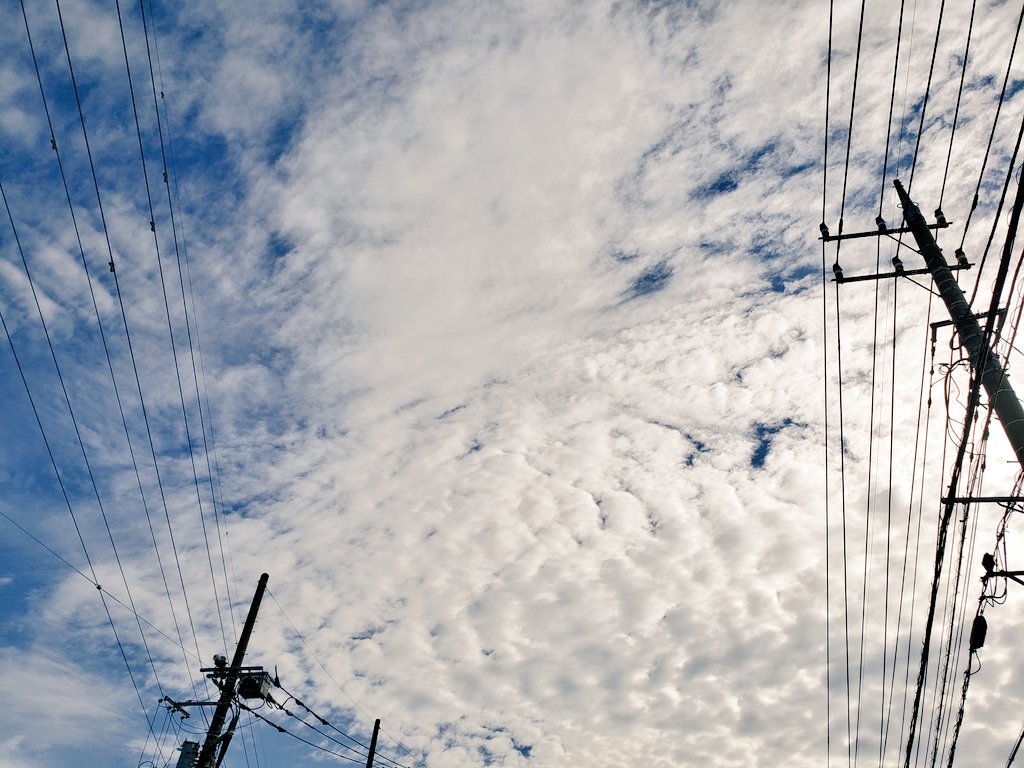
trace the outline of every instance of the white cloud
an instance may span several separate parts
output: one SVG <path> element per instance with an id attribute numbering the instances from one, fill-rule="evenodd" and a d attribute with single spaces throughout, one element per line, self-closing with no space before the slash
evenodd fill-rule
<path id="1" fill-rule="evenodd" d="M 123 736 L 129 733 L 129 719 L 125 713 L 132 704 L 122 686 L 107 676 L 94 675 L 83 670 L 81 664 L 53 654 L 44 648 L 24 650 L 6 647 L 0 651 L 5 671 L 0 691 L 9 704 L 0 716 L 0 723 L 5 733 L 15 735 L 4 738 L 5 759 L 16 760 L 19 765 L 53 763 L 61 754 L 81 753 L 109 742 L 109 736 L 116 734 Z"/>
<path id="2" fill-rule="evenodd" d="M 180 177 L 198 325 L 185 326 L 170 222 L 157 215 L 169 305 L 165 307 L 123 90 L 123 61 L 109 55 L 110 17 L 99 14 L 72 40 L 83 59 L 87 117 L 95 123 L 106 211 L 164 488 L 158 488 L 105 249 L 68 96 L 55 97 L 60 132 L 141 479 L 133 471 L 58 188 L 29 183 L 40 159 L 17 166 L 18 211 L 48 210 L 23 228 L 76 407 L 138 610 L 175 640 L 145 628 L 166 691 L 192 695 L 177 637 L 205 658 L 231 644 L 231 616 L 217 614 L 210 571 L 222 598 L 229 571 L 239 623 L 258 573 L 270 572 L 272 592 L 338 682 L 430 765 L 657 765 L 818 764 L 825 749 L 821 302 L 815 234 L 823 120 L 824 12 L 800 4 L 596 5 L 447 2 L 418 7 L 327 5 L 300 16 L 266 4 L 240 12 L 232 3 L 156 11 Z M 846 229 L 872 228 L 879 135 L 887 104 L 889 17 L 870 19 Z M 872 292 L 843 291 L 846 373 L 852 389 L 848 428 L 851 526 L 860 523 L 867 443 Z M 248 658 L 279 669 L 283 684 L 317 708 L 367 727 L 267 601 Z M 40 591 L 33 637 L 19 640 L 51 659 L 77 641 L 92 649 L 109 646 L 109 630 L 88 585 L 65 582 Z M 70 552 L 77 544 L 39 448 L 27 406 L 13 405 L 19 440 L 0 470 L 17 481 L 11 512 L 23 499 Z M 222 563 L 202 452 L 194 481 L 166 324 L 170 312 L 193 445 L 201 442 L 187 332 L 201 339 L 210 404 L 201 424 L 216 436 L 230 549 Z M 103 587 L 124 592 L 58 397 L 41 398 Z M 6 250 L 0 266 L 6 316 L 43 392 L 58 393 L 43 360 L 21 265 Z M 836 36 L 834 126 L 847 114 L 852 41 Z M 977 39 L 978 76 L 997 69 L 1007 29 L 987 20 Z M 951 115 L 954 66 L 945 59 L 932 110 L 937 132 Z M 48 87 L 60 88 L 53 23 L 37 8 Z M 932 197 L 944 159 L 932 143 L 914 185 Z M 843 135 L 830 141 L 829 211 L 836 209 Z M 163 195 L 150 111 L 143 127 L 156 195 Z M 870 270 L 874 255 L 848 247 L 842 258 L 850 273 Z M 968 200 L 974 181 L 964 172 L 950 178 L 949 200 Z M 24 133 L 27 118 L 2 110 L 4 136 Z M 964 125 L 964 148 L 985 140 L 981 118 Z M 130 51 L 148 88 L 141 43 L 133 36 Z M 907 327 L 924 315 L 920 304 L 903 299 Z M 855 11 L 842 5 L 836 29 L 855 29 Z M 115 618 L 135 649 L 131 618 L 115 606 Z M 967 113 L 980 115 L 987 91 L 968 94 Z M 913 401 L 899 402 L 897 423 L 914 424 Z M 2 102 L 21 101 L 25 83 L 0 90 Z M 29 725 L 17 720 L 13 747 L 24 751 Z M 181 575 L 170 547 L 166 518 L 172 520 Z M 76 657 L 87 684 L 98 668 Z"/>

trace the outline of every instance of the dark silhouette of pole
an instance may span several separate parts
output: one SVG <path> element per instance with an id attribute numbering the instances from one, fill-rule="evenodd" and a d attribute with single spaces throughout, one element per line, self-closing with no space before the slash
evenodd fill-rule
<path id="1" fill-rule="evenodd" d="M 378 736 L 380 725 L 380 718 L 376 719 L 369 748 L 369 752 L 366 765 L 366 768 L 373 768 L 373 764 Z"/>
<path id="2" fill-rule="evenodd" d="M 985 340 L 985 334 L 958 284 L 917 205 L 912 201 L 899 180 L 893 181 L 903 207 L 905 220 L 912 233 L 957 331 L 961 344 L 968 352 L 976 374 L 987 392 L 991 409 L 996 415 L 1020 464 L 1024 467 L 1024 409 L 1009 382 L 1005 371 L 994 352 Z"/>
<path id="3" fill-rule="evenodd" d="M 223 726 L 233 700 L 241 666 L 269 577 L 265 572 L 260 578 L 247 617 L 237 644 L 234 656 L 221 685 L 221 694 L 195 768 L 212 768 L 214 761 L 214 755 L 221 740 L 220 731 Z"/>

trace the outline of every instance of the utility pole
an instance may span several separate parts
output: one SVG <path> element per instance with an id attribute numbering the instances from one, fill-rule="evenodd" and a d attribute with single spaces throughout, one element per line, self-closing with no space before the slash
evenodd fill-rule
<path id="1" fill-rule="evenodd" d="M 1020 464 L 1024 466 L 1024 409 L 1009 382 L 1005 371 L 992 349 L 986 342 L 984 332 L 955 279 L 918 206 L 912 201 L 899 180 L 893 181 L 902 205 L 906 222 L 915 239 L 942 299 L 946 305 L 963 347 L 968 351 L 972 365 L 988 395 L 990 405 L 1000 422 Z"/>
<path id="2" fill-rule="evenodd" d="M 373 764 L 380 725 L 380 720 L 378 717 L 375 722 L 369 749 L 368 757 L 367 759 L 366 768 L 373 768 Z"/>
<path id="3" fill-rule="evenodd" d="M 195 768 L 211 768 L 215 765 L 214 758 L 220 745 L 220 755 L 215 764 L 220 765 L 234 728 L 229 729 L 222 742 L 221 732 L 234 697 L 238 680 L 243 671 L 242 663 L 269 577 L 267 573 L 263 573 L 260 578 L 230 666 L 224 669 L 223 678 L 218 682 L 221 693 Z"/>

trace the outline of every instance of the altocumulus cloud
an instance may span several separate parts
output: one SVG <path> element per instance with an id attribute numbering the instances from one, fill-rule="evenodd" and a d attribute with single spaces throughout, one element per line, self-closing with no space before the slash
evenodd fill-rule
<path id="1" fill-rule="evenodd" d="M 259 572 L 269 571 L 273 594 L 351 700 L 330 683 L 274 605 L 265 604 L 249 658 L 278 668 L 310 704 L 358 720 L 353 699 L 433 768 L 469 765 L 732 765 L 817 763 L 823 750 L 821 559 L 820 394 L 820 309 L 809 202 L 817 193 L 825 19 L 798 4 L 514 3 L 444 2 L 399 7 L 352 2 L 289 14 L 273 3 L 180 5 L 155 14 L 190 245 L 190 269 L 220 475 L 220 497 L 240 609 Z M 119 180 L 133 168 L 107 148 L 113 236 L 126 285 L 135 285 L 140 360 L 203 655 L 222 652 L 159 289 L 140 189 Z M 13 612 L 12 623 L 32 613 L 8 658 L 92 648 L 109 666 L 79 656 L 67 674 L 86 686 L 117 665 L 93 589 L 74 574 L 61 580 L 32 571 L 32 595 Z M 115 522 L 136 606 L 162 628 L 173 626 L 109 394 L 82 410 L 88 444 L 103 454 L 102 487 L 121 500 Z M 58 347 L 79 379 L 75 398 L 102 387 L 81 275 L 60 267 L 76 255 L 71 238 L 34 221 L 28 241 L 52 244 L 43 311 L 60 318 Z M 115 18 L 89 5 L 72 37 L 89 83 L 120 82 Z M 26 107 L 34 75 L 18 69 L 3 97 L 3 131 L 27 144 L 43 119 Z M 4 251 L 3 289 L 23 344 L 40 344 L 29 293 L 10 249 Z M 52 488 L 31 506 L 46 540 L 74 553 L 75 537 Z M 105 146 L 124 138 L 127 112 L 99 87 L 86 98 Z M 180 650 L 154 639 L 156 664 L 168 693 L 190 688 Z M 42 761 L 61 745 L 29 737 L 10 744 L 18 755 Z M 145 726 L 118 721 L 109 733 L 141 751 Z M 9 476 L 42 454 L 27 438 L 3 469 Z M 116 593 L 119 577 L 106 554 L 97 557 L 101 582 Z M 41 41 L 53 41 L 54 20 L 30 3 Z M 102 246 L 96 214 L 83 215 L 89 247 Z M 3 507 L 12 514 L 34 491 L 21 486 Z M 90 516 L 86 534 L 99 552 L 105 533 Z M 8 733 L 31 733 L 27 720 L 7 715 Z M 115 315 L 112 289 L 104 282 L 100 311 Z M 19 408 L 25 435 L 35 428 L 26 406 Z M 99 729 L 102 713 L 75 713 Z M 144 672 L 146 703 L 158 697 Z M 5 544 L 31 546 L 5 530 Z M 51 50 L 43 71 L 61 62 Z"/>

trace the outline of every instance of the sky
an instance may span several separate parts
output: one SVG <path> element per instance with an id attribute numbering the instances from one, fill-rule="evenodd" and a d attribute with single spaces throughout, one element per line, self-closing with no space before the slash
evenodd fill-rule
<path id="1" fill-rule="evenodd" d="M 928 289 L 905 281 L 843 286 L 840 322 L 817 234 L 823 211 L 832 231 L 874 230 L 881 189 L 887 221 L 899 223 L 889 184 L 900 173 L 929 217 L 939 201 L 959 238 L 980 169 L 1019 13 L 1010 3 L 979 1 L 963 89 L 959 84 L 971 8 L 946 8 L 929 79 L 939 1 L 906 7 L 886 176 L 882 172 L 899 8 L 869 0 L 857 59 L 860 4 L 843 0 L 828 2 L 468 2 L 150 3 L 11 1 L 0 57 L 0 307 L 9 340 L 1 351 L 0 553 L 0 766 L 174 765 L 180 741 L 200 730 L 198 713 L 182 724 L 157 702 L 211 696 L 198 670 L 232 648 L 261 572 L 270 578 L 246 660 L 275 670 L 288 693 L 363 742 L 380 717 L 382 753 L 406 766 L 814 766 L 849 763 L 837 510 L 847 498 L 852 532 L 889 488 L 901 507 L 925 497 L 922 551 L 928 550 L 947 462 L 912 473 Z M 959 752 L 969 764 L 1004 760 L 1016 736 L 1023 681 L 1012 660 L 1024 615 L 1013 594 L 994 611 L 985 674 L 975 676 Z M 993 222 L 1024 102 L 1020 64 L 1014 68 L 966 246 L 975 259 Z M 247 715 L 224 765 L 348 765 Z M 862 759 L 878 761 L 877 691 L 891 623 L 874 603 L 863 637 Z M 861 533 L 869 544 L 850 560 L 881 585 L 884 538 Z M 847 275 L 871 273 L 876 248 L 853 240 L 839 254 Z M 1014 475 L 996 433 L 987 490 L 1007 493 Z M 344 751 L 292 717 L 263 708 L 259 713 L 320 746 Z M 844 498 L 837 472 L 839 378 L 844 389 Z M 882 317 L 884 358 L 872 380 L 872 317 Z M 979 515 L 977 547 L 991 546 L 998 514 Z M 924 555 L 908 593 L 923 594 L 932 565 Z M 946 427 L 940 414 L 925 428 L 940 456 Z M 855 587 L 845 592 L 854 627 L 866 602 Z M 894 397 L 891 418 L 881 419 L 873 393 Z M 870 447 L 892 433 L 894 451 L 882 459 Z M 885 760 L 898 760 L 899 738 L 891 736 Z M 883 523 L 899 540 L 911 523 Z"/>

